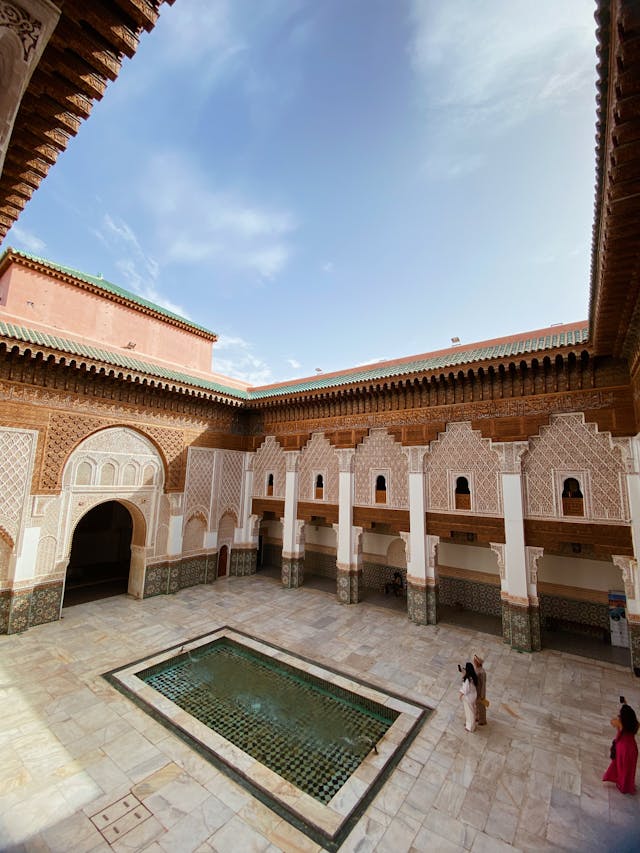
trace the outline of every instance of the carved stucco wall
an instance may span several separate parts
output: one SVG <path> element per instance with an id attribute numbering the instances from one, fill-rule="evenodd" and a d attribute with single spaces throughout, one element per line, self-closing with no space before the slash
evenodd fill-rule
<path id="1" fill-rule="evenodd" d="M 216 492 L 213 516 L 218 523 L 223 515 L 231 511 L 235 514 L 236 519 L 241 518 L 241 502 L 243 475 L 243 453 L 234 451 L 217 451 L 219 461 L 217 469 L 218 485 Z"/>
<path id="2" fill-rule="evenodd" d="M 223 545 L 227 545 L 231 549 L 233 542 L 235 529 L 237 525 L 237 518 L 231 511 L 223 515 L 219 522 L 218 537 L 218 551 Z"/>
<path id="3" fill-rule="evenodd" d="M 73 449 L 78 447 L 84 438 L 110 427 L 116 429 L 110 420 L 73 413 L 51 412 L 48 424 L 39 485 L 40 493 L 56 491 L 61 487 L 62 471 Z M 167 472 L 166 486 L 168 490 L 177 490 L 182 487 L 183 477 L 184 438 L 183 430 L 172 429 L 145 424 L 140 426 L 140 430 L 148 435 L 162 453 Z M 128 424 L 120 428 L 128 428 Z"/>
<path id="4" fill-rule="evenodd" d="M 185 530 L 191 518 L 200 513 L 204 518 L 208 530 L 210 521 L 210 508 L 212 497 L 212 489 L 216 456 L 216 451 L 204 448 L 190 448 L 188 454 L 188 462 L 185 486 L 184 515 L 185 523 Z"/>
<path id="5" fill-rule="evenodd" d="M 355 504 L 364 506 L 375 505 L 375 478 L 381 473 L 386 479 L 387 498 L 386 506 L 399 509 L 408 509 L 408 462 L 401 445 L 384 429 L 372 429 L 356 449 L 355 460 Z"/>
<path id="6" fill-rule="evenodd" d="M 142 521 L 144 529 L 137 527 L 134 519 L 134 534 L 145 536 L 157 554 L 156 527 L 164 479 L 164 465 L 155 445 L 143 435 L 126 427 L 112 427 L 92 434 L 75 449 L 65 462 L 61 477 L 63 493 L 59 496 L 38 495 L 33 498 L 32 522 L 41 527 L 35 571 L 38 577 L 55 577 L 65 572 L 64 562 L 70 550 L 73 532 L 78 521 L 93 507 L 108 500 L 118 500 L 127 504 L 134 515 Z M 107 484 L 103 475 L 105 471 L 110 472 Z"/>
<path id="7" fill-rule="evenodd" d="M 500 484 L 500 461 L 498 453 L 492 449 L 490 439 L 483 439 L 480 432 L 472 429 L 469 422 L 449 423 L 445 432 L 440 434 L 438 440 L 431 443 L 430 450 L 426 457 L 426 491 L 429 510 L 447 512 L 455 510 L 455 486 L 458 475 L 468 479 L 472 497 L 472 508 L 474 513 L 497 515 L 502 515 L 502 500 Z"/>
<path id="8" fill-rule="evenodd" d="M 274 476 L 273 496 L 284 500 L 285 492 L 285 459 L 284 452 L 273 436 L 268 436 L 256 452 L 254 462 L 253 497 L 265 497 L 267 493 L 267 475 L 271 472 Z"/>
<path id="9" fill-rule="evenodd" d="M 322 474 L 324 483 L 324 491 L 323 500 L 330 503 L 338 504 L 339 472 L 338 458 L 336 452 L 324 434 L 316 431 L 301 452 L 300 465 L 300 479 L 299 498 L 303 501 L 315 500 L 315 475 Z"/>
<path id="10" fill-rule="evenodd" d="M 628 521 L 629 513 L 625 479 L 626 468 L 622 447 L 613 441 L 609 432 L 599 432 L 595 423 L 585 423 L 583 413 L 552 415 L 549 427 L 542 427 L 539 436 L 530 439 L 529 448 L 523 456 L 522 465 L 524 489 L 525 514 L 530 517 L 562 517 L 561 496 L 562 484 L 567 477 L 576 476 L 580 481 L 584 497 L 585 517 L 591 519 Z"/>
<path id="11" fill-rule="evenodd" d="M 0 585 L 8 579 L 9 560 L 11 552 L 18 541 L 30 487 L 37 435 L 34 431 L 8 428 L 0 428 L 0 527 L 3 531 L 2 538 L 7 546 L 0 556 Z"/>

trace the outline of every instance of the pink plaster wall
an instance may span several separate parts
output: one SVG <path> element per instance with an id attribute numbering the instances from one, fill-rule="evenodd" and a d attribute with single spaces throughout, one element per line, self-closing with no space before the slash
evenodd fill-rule
<path id="1" fill-rule="evenodd" d="M 211 376 L 213 343 L 192 333 L 134 309 L 44 274 L 11 264 L 0 278 L 0 319 L 61 337 L 72 338 L 86 344 L 124 353 L 141 360 L 153 360 L 178 371 Z M 131 341 L 136 343 L 135 350 L 127 349 L 126 344 Z"/>

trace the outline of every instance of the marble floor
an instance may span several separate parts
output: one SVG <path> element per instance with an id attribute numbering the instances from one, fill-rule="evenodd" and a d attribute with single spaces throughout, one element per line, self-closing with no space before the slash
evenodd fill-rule
<path id="1" fill-rule="evenodd" d="M 122 595 L 64 609 L 64 620 L 0 639 L 0 849 L 4 851 L 147 851 L 151 853 L 202 851 L 309 851 L 320 849 L 106 683 L 101 673 L 227 624 L 435 708 L 403 759 L 341 847 L 341 851 L 444 851 L 628 851 L 640 848 L 640 796 L 625 796 L 601 781 L 613 732 L 608 721 L 617 711 L 619 694 L 640 709 L 640 681 L 625 667 L 549 650 L 529 656 L 504 647 L 501 638 L 456 625 L 415 626 L 402 613 L 370 602 L 344 607 L 320 589 L 281 589 L 272 579 L 257 576 L 224 580 L 139 602 Z M 464 732 L 457 666 L 475 652 L 485 655 L 488 678 L 489 724 L 472 734 Z"/>

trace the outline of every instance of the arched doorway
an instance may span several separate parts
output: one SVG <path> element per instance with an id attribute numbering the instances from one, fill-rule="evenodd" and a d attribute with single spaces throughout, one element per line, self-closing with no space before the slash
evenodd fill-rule
<path id="1" fill-rule="evenodd" d="M 227 569 L 228 547 L 225 545 L 220 548 L 218 559 L 218 568 L 217 577 L 224 577 L 227 573 Z"/>
<path id="2" fill-rule="evenodd" d="M 98 599 L 128 593 L 133 523 L 130 512 L 119 501 L 108 501 L 92 508 L 79 521 L 74 532 L 65 583 L 63 607 Z"/>

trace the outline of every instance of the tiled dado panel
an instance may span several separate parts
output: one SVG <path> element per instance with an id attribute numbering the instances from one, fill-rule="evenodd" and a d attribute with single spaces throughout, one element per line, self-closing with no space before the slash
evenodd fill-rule
<path id="1" fill-rule="evenodd" d="M 214 579 L 217 556 L 216 554 L 189 557 L 175 562 L 155 564 L 147 567 L 145 573 L 144 598 L 162 594 L 174 593 L 181 589 L 201 584 Z"/>
<path id="2" fill-rule="evenodd" d="M 30 590 L 22 590 L 18 592 L 5 591 L 0 596 L 0 634 L 18 633 L 37 625 L 59 620 L 63 586 L 62 582 L 52 584 L 45 584 L 37 586 Z"/>
<path id="3" fill-rule="evenodd" d="M 629 622 L 629 632 L 631 652 L 631 664 L 636 675 L 640 677 L 640 624 Z"/>
<path id="4" fill-rule="evenodd" d="M 308 546 L 305 550 L 305 572 L 307 576 L 312 574 L 314 575 L 336 579 L 337 575 L 336 555 L 311 550 Z"/>
<path id="5" fill-rule="evenodd" d="M 406 570 L 392 566 L 367 561 L 363 561 L 362 565 L 363 583 L 363 588 L 372 589 L 384 593 L 385 585 L 392 582 L 394 573 L 399 571 L 402 576 L 403 582 L 403 587 L 406 591 Z"/>
<path id="6" fill-rule="evenodd" d="M 282 568 L 282 545 L 275 545 L 271 543 L 263 543 L 263 558 L 262 563 L 263 567 L 272 567 L 280 569 Z"/>
<path id="7" fill-rule="evenodd" d="M 580 626 L 591 626 L 608 632 L 610 628 L 608 606 L 602 603 L 583 601 L 544 594 L 539 595 L 542 628 L 549 630 L 565 629 L 580 630 Z"/>
<path id="8" fill-rule="evenodd" d="M 440 574 L 439 579 L 439 604 L 455 607 L 460 607 L 475 612 L 499 617 L 502 615 L 500 586 L 459 578 L 450 577 Z"/>
<path id="9" fill-rule="evenodd" d="M 257 549 L 231 549 L 229 572 L 230 576 L 242 576 L 254 574 L 256 572 L 257 558 Z"/>

